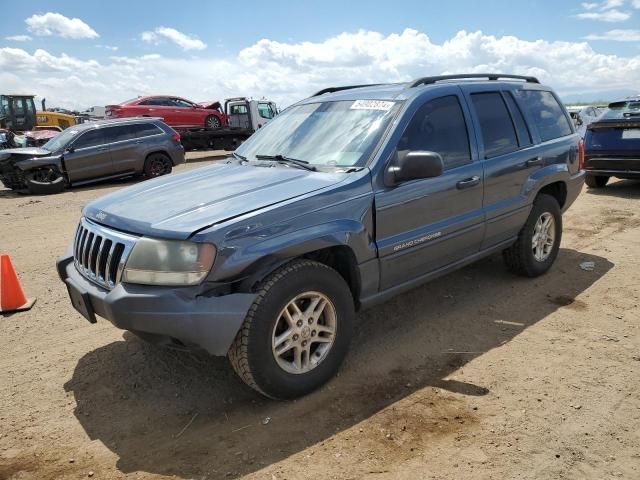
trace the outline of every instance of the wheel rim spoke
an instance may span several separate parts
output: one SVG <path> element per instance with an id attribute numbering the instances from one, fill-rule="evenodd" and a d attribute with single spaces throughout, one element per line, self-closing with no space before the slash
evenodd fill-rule
<path id="1" fill-rule="evenodd" d="M 288 373 L 299 374 L 308 372 L 321 363 L 326 357 L 333 345 L 337 328 L 337 316 L 335 308 L 331 301 L 324 294 L 317 292 L 305 292 L 290 300 L 283 308 L 275 324 L 272 336 L 272 351 L 277 364 Z"/>
<path id="2" fill-rule="evenodd" d="M 546 260 L 551 254 L 555 241 L 555 220 L 552 214 L 548 212 L 543 212 L 537 220 L 534 229 L 532 237 L 532 249 L 533 255 L 536 260 L 541 262 Z"/>

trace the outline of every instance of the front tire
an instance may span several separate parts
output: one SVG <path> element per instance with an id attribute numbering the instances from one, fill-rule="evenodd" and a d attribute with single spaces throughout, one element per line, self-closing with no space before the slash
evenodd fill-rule
<path id="1" fill-rule="evenodd" d="M 258 296 L 250 310 L 228 353 L 229 359 L 235 371 L 247 385 L 266 396 L 275 399 L 288 399 L 302 396 L 318 388 L 334 376 L 347 353 L 351 337 L 354 312 L 354 302 L 349 288 L 344 279 L 333 269 L 325 265 L 311 260 L 301 259 L 288 263 L 267 277 L 257 288 Z"/>
<path id="2" fill-rule="evenodd" d="M 510 248 L 503 250 L 503 258 L 509 270 L 519 275 L 530 277 L 536 277 L 545 273 L 550 269 L 558 254 L 562 233 L 562 216 L 559 204 L 555 198 L 546 194 L 539 194 L 535 200 L 532 210 L 524 226 L 520 232 L 517 240 Z"/>
<path id="3" fill-rule="evenodd" d="M 205 128 L 210 129 L 218 129 L 221 127 L 221 123 L 219 118 L 217 116 L 213 115 L 208 115 L 210 116 L 206 117 L 205 124 Z"/>
<path id="4" fill-rule="evenodd" d="M 593 175 L 587 174 L 585 180 L 585 182 L 589 188 L 601 188 L 605 187 L 609 180 L 610 176 Z"/>
<path id="5" fill-rule="evenodd" d="M 51 167 L 49 168 L 42 168 L 29 172 L 26 176 L 26 183 L 29 193 L 36 195 L 41 195 L 61 193 L 64 189 L 66 185 L 64 177 L 56 168 Z"/>

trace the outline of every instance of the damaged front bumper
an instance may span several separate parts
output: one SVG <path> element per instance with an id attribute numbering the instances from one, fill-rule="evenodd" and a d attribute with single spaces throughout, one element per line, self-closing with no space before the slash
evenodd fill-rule
<path id="1" fill-rule="evenodd" d="M 243 323 L 247 313 L 257 296 L 253 293 L 233 293 L 217 296 L 206 296 L 200 287 L 163 287 L 120 283 L 111 290 L 107 290 L 86 279 L 75 267 L 71 248 L 57 262 L 58 275 L 65 282 L 73 307 L 92 323 L 96 322 L 96 315 L 105 318 L 118 328 L 128 330 L 151 342 L 186 348 L 201 348 L 213 355 L 222 356 L 226 355 Z"/>

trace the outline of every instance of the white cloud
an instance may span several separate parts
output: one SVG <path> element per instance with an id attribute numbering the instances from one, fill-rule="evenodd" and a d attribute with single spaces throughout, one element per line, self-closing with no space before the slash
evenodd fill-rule
<path id="1" fill-rule="evenodd" d="M 640 9 L 640 0 L 632 0 L 631 3 L 633 8 L 638 9 Z"/>
<path id="2" fill-rule="evenodd" d="M 107 50 L 114 51 L 114 52 L 119 50 L 119 47 L 117 46 L 105 45 L 101 44 L 97 44 L 96 47 L 99 48 Z"/>
<path id="3" fill-rule="evenodd" d="M 584 12 L 577 14 L 577 18 L 591 20 L 602 21 L 611 23 L 618 22 L 622 22 L 628 20 L 632 16 L 631 12 L 618 10 L 618 8 L 625 6 L 625 0 L 604 0 L 599 2 L 591 2 L 581 3 Z M 632 5 L 640 4 L 640 0 L 632 0 Z"/>
<path id="4" fill-rule="evenodd" d="M 6 40 L 11 41 L 23 42 L 33 40 L 31 39 L 33 38 L 28 35 L 12 35 L 14 36 L 9 36 L 5 37 Z"/>
<path id="5" fill-rule="evenodd" d="M 496 37 L 478 32 L 462 31 L 442 43 L 435 43 L 424 33 L 411 29 L 388 35 L 366 30 L 338 35 L 321 42 L 289 43 L 263 39 L 229 57 L 192 58 L 178 55 L 170 58 L 155 54 L 138 57 L 119 55 L 102 62 L 80 59 L 66 55 L 53 55 L 40 48 L 31 53 L 19 48 L 0 48 L 0 83 L 5 89 L 31 91 L 47 98 L 50 105 L 84 108 L 91 105 L 117 103 L 138 95 L 160 93 L 175 94 L 197 101 L 213 100 L 242 95 L 270 98 L 285 106 L 327 86 L 383 82 L 402 82 L 422 76 L 452 73 L 492 71 L 536 76 L 563 95 L 639 88 L 640 82 L 640 55 L 621 56 L 598 53 L 586 41 L 572 42 L 527 41 L 511 36 Z"/>
<path id="6" fill-rule="evenodd" d="M 141 34 L 142 40 L 148 43 L 157 44 L 161 41 L 161 37 L 170 40 L 185 50 L 204 50 L 207 46 L 205 43 L 198 39 L 185 34 L 173 28 L 160 26 L 153 31 L 146 31 Z"/>
<path id="7" fill-rule="evenodd" d="M 631 18 L 631 14 L 627 12 L 623 12 L 616 9 L 610 9 L 606 10 L 597 12 L 590 11 L 581 13 L 577 15 L 578 18 L 583 19 L 602 21 L 612 23 L 625 21 Z"/>
<path id="8" fill-rule="evenodd" d="M 624 5 L 624 0 L 606 0 L 602 3 L 601 8 L 605 10 L 620 7 Z"/>
<path id="9" fill-rule="evenodd" d="M 640 30 L 628 29 L 615 29 L 606 32 L 602 34 L 591 34 L 584 37 L 585 39 L 590 40 L 606 40 L 622 42 L 640 42 Z"/>
<path id="10" fill-rule="evenodd" d="M 39 36 L 59 36 L 65 38 L 77 39 L 90 38 L 99 38 L 98 33 L 82 20 L 78 18 L 70 18 L 58 13 L 48 12 L 42 15 L 35 14 L 25 20 L 28 30 L 32 33 Z"/>

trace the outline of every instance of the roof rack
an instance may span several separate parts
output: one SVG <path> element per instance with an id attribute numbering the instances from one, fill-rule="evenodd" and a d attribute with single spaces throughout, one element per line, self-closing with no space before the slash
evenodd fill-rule
<path id="1" fill-rule="evenodd" d="M 360 88 L 376 86 L 383 85 L 378 83 L 376 84 L 367 84 L 355 85 L 336 87 L 329 87 L 321 90 L 312 95 L 312 97 L 319 96 L 327 93 L 331 93 L 346 90 Z"/>
<path id="2" fill-rule="evenodd" d="M 410 83 L 406 88 L 412 88 L 423 85 L 433 84 L 440 81 L 463 79 L 487 79 L 491 81 L 496 81 L 500 79 L 512 79 L 523 80 L 529 83 L 540 83 L 536 77 L 504 74 L 484 74 L 464 74 L 448 75 L 425 77 L 416 80 Z"/>

